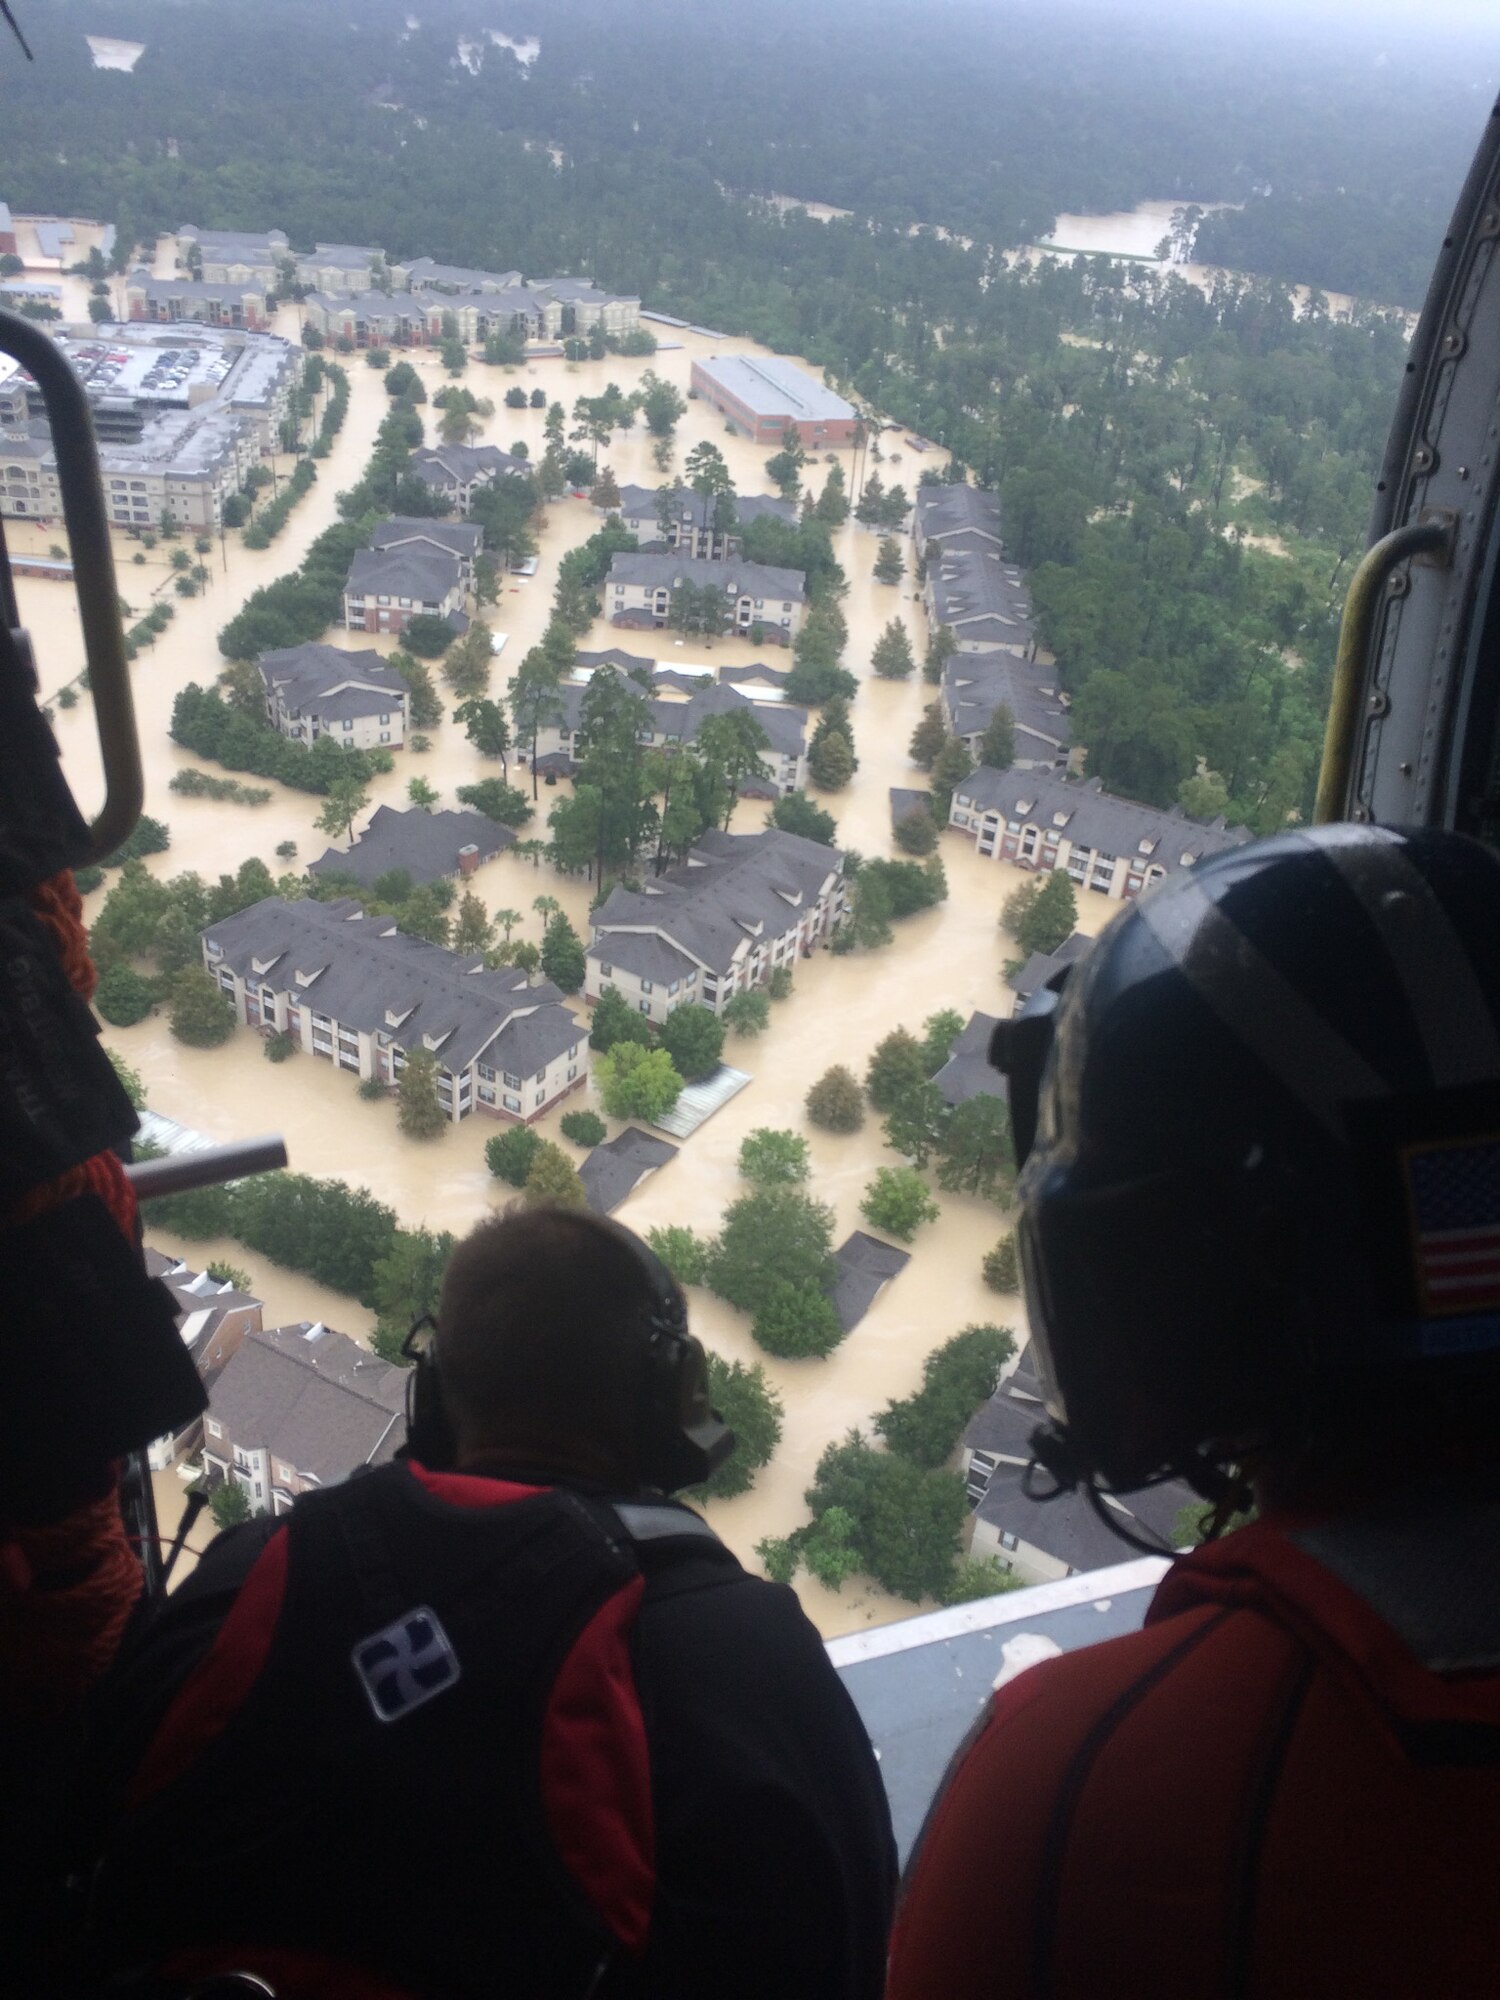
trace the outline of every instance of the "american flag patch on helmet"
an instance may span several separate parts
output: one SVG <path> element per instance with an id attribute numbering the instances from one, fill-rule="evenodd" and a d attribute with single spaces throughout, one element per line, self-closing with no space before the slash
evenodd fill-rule
<path id="1" fill-rule="evenodd" d="M 1449 1140 L 1410 1147 L 1402 1153 L 1414 1238 L 1415 1272 L 1423 1314 L 1432 1318 L 1500 1312 L 1500 1133 L 1481 1137 Z"/>

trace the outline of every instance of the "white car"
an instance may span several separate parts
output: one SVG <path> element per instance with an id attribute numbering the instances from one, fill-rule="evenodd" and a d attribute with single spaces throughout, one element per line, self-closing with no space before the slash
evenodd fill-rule
<path id="1" fill-rule="evenodd" d="M 508 634 L 500 632 L 492 633 L 491 646 L 491 655 L 497 657 L 502 654 L 508 640 Z"/>

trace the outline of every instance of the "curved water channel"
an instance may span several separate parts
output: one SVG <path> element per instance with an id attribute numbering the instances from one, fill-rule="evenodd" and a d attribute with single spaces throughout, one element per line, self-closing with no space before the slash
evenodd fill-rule
<path id="1" fill-rule="evenodd" d="M 895 1163 L 874 1117 L 848 1138 L 811 1132 L 801 1114 L 806 1089 L 834 1061 L 861 1071 L 876 1042 L 897 1022 L 915 1028 L 935 1009 L 1002 1011 L 1007 999 L 1000 968 L 1013 947 L 998 926 L 999 905 L 1020 877 L 950 833 L 942 842 L 951 895 L 939 909 L 905 921 L 885 951 L 839 958 L 822 953 L 797 969 L 795 990 L 756 1041 L 731 1036 L 725 1055 L 755 1079 L 618 1212 L 635 1229 L 675 1221 L 708 1231 L 741 1190 L 735 1157 L 744 1134 L 758 1125 L 792 1126 L 811 1137 L 815 1192 L 835 1208 L 839 1239 L 861 1224 L 857 1203 L 876 1166 Z M 281 1130 L 296 1169 L 364 1185 L 408 1222 L 461 1232 L 511 1195 L 486 1172 L 482 1149 L 497 1127 L 476 1115 L 427 1145 L 400 1135 L 393 1105 L 361 1102 L 350 1077 L 306 1056 L 273 1067 L 249 1031 L 213 1052 L 177 1044 L 160 1016 L 105 1037 L 143 1075 L 152 1108 L 221 1140 Z M 911 1263 L 830 1360 L 786 1363 L 757 1353 L 744 1318 L 703 1291 L 692 1297 L 695 1327 L 723 1355 L 763 1363 L 786 1406 L 783 1442 L 750 1493 L 710 1508 L 714 1524 L 752 1567 L 757 1540 L 789 1531 L 805 1518 L 804 1492 L 822 1448 L 918 1384 L 925 1355 L 968 1323 L 991 1320 L 1024 1332 L 1021 1302 L 985 1290 L 979 1261 L 1008 1223 L 991 1204 L 945 1194 L 940 1220 L 919 1233 Z M 211 878 L 255 854 L 278 873 L 277 843 L 295 839 L 303 864 L 329 844 L 312 829 L 320 801 L 273 784 L 273 801 L 259 809 L 180 797 L 166 789 L 173 772 L 196 761 L 167 738 L 173 696 L 189 681 L 209 682 L 221 666 L 214 634 L 254 586 L 288 571 L 334 515 L 334 494 L 358 476 L 387 405 L 380 375 L 352 356 L 350 409 L 330 459 L 270 550 L 251 552 L 229 535 L 226 568 L 215 550 L 212 587 L 202 599 L 176 600 L 176 620 L 133 669 L 151 812 L 171 826 L 172 848 L 147 864 L 159 876 L 191 868 Z M 867 678 L 870 649 L 888 619 L 900 616 L 920 659 L 927 633 L 910 574 L 899 587 L 874 582 L 875 536 L 852 523 L 838 534 L 838 553 L 850 580 L 848 665 L 863 681 L 853 714 L 861 769 L 846 792 L 820 800 L 838 817 L 840 842 L 868 855 L 892 853 L 887 788 L 922 783 L 905 747 L 931 689 Z M 471 365 L 465 382 L 500 405 L 483 434 L 504 447 L 521 437 L 540 456 L 544 412 L 504 408 L 507 386 L 540 387 L 566 404 L 615 380 L 629 390 L 648 364 L 686 389 L 691 356 L 726 344 L 686 335 L 651 364 L 619 357 L 575 366 L 542 359 L 510 372 Z M 558 557 L 598 526 L 587 502 L 568 498 L 547 510 L 538 576 L 505 589 L 494 622 L 510 636 L 490 691 L 497 694 L 546 623 Z M 358 1306 L 232 1244 L 180 1244 L 154 1232 L 153 1240 L 199 1265 L 218 1254 L 248 1271 L 267 1304 L 268 1324 L 308 1316 L 367 1337 L 370 1317 Z M 541 938 L 533 897 L 554 895 L 585 931 L 590 885 L 506 856 L 487 863 L 473 883 L 488 905 L 523 911 L 517 935 Z M 17 588 L 48 693 L 76 673 L 83 659 L 69 590 L 51 581 L 21 578 Z M 374 781 L 372 803 L 403 804 L 407 779 L 420 771 L 452 805 L 455 786 L 494 772 L 447 721 L 426 756 L 400 753 L 394 774 Z M 836 1596 L 802 1576 L 797 1587 L 820 1629 L 832 1635 L 910 1612 L 859 1578 Z M 678 462 L 702 436 L 722 447 L 743 493 L 767 491 L 762 451 L 730 435 L 694 401 L 679 428 Z M 100 795 L 88 697 L 56 719 L 68 775 L 87 811 Z M 116 552 L 121 590 L 138 613 L 172 578 L 162 546 L 135 565 L 136 544 L 122 538 Z M 616 435 L 604 453 L 621 482 L 659 484 L 643 429 Z M 685 654 L 669 633 L 618 635 L 601 621 L 580 645 L 657 651 L 664 662 L 702 657 L 700 640 Z M 924 463 L 897 439 L 879 470 L 913 488 Z M 45 546 L 61 532 L 7 524 L 14 546 Z M 722 640 L 711 659 L 735 665 L 757 657 L 748 642 Z M 1088 897 L 1081 926 L 1095 931 L 1116 906 Z M 332 631 L 331 643 L 390 650 L 391 640 Z M 435 356 L 411 355 L 432 389 L 444 379 Z M 734 829 L 756 826 L 767 808 L 745 802 Z M 295 309 L 283 308 L 283 331 L 296 335 Z M 538 1129 L 555 1138 L 555 1112 Z"/>

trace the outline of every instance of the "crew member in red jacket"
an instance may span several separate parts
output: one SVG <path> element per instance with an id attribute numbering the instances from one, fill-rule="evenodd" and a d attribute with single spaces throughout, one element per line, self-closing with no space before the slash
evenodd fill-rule
<path id="1" fill-rule="evenodd" d="M 1185 1476 L 1224 1512 L 1255 1496 L 1260 1518 L 1173 1564 L 1139 1633 L 1034 1667 L 994 1695 L 931 1808 L 897 1916 L 889 2000 L 1300 2000 L 1479 2000 L 1500 1993 L 1500 952 L 1500 859 L 1462 836 L 1342 826 L 1280 836 L 1206 861 L 1119 916 L 1078 969 L 997 1034 L 994 1058 L 1009 1074 L 1021 1178 L 1020 1258 L 1052 1425 L 1033 1440 L 1038 1475 L 1094 1494 Z"/>
<path id="2" fill-rule="evenodd" d="M 894 1877 L 893 1843 L 880 1775 L 856 1713 L 791 1591 L 747 1575 L 698 1514 L 666 1497 L 716 1470 L 735 1441 L 709 1405 L 707 1367 L 675 1281 L 648 1249 L 620 1226 L 571 1211 L 522 1211 L 481 1226 L 452 1254 L 435 1327 L 415 1329 L 409 1458 L 300 1498 L 284 1521 L 252 1523 L 223 1535 L 118 1668 L 98 1728 L 92 1805 L 103 1830 L 87 1920 L 89 1974 L 112 1994 L 196 1993 L 198 1980 L 247 1972 L 284 2000 L 481 2000 L 500 1994 L 547 2000 L 878 2000 Z"/>

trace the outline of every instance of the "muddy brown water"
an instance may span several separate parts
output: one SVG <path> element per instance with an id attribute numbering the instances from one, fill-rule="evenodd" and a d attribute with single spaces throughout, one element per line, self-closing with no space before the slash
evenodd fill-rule
<path id="1" fill-rule="evenodd" d="M 824 953 L 798 967 L 793 997 L 773 1007 L 770 1030 L 754 1041 L 731 1035 L 725 1055 L 755 1079 L 618 1211 L 637 1230 L 672 1221 L 709 1231 L 743 1187 L 735 1167 L 740 1140 L 757 1125 L 790 1126 L 811 1138 L 814 1192 L 835 1208 L 839 1239 L 860 1225 L 859 1198 L 878 1165 L 895 1163 L 874 1117 L 857 1136 L 813 1133 L 801 1112 L 807 1088 L 834 1061 L 862 1070 L 876 1042 L 898 1022 L 916 1029 L 935 1009 L 1002 1011 L 1008 998 L 1000 968 L 1011 947 L 998 926 L 999 905 L 1020 876 L 947 834 L 942 847 L 951 893 L 942 908 L 905 921 L 885 951 L 839 959 Z M 463 1231 L 511 1196 L 485 1169 L 482 1148 L 498 1127 L 475 1116 L 428 1145 L 402 1138 L 391 1106 L 361 1102 L 350 1077 L 304 1055 L 276 1068 L 246 1031 L 215 1052 L 185 1048 L 158 1017 L 105 1037 L 144 1076 L 152 1108 L 221 1140 L 280 1129 L 296 1169 L 365 1185 L 407 1223 Z M 910 1264 L 830 1360 L 788 1363 L 758 1354 L 743 1317 L 702 1291 L 692 1297 L 695 1326 L 726 1357 L 762 1362 L 786 1409 L 783 1441 L 750 1493 L 710 1509 L 715 1526 L 751 1565 L 759 1539 L 788 1532 L 806 1517 L 803 1495 L 822 1449 L 919 1384 L 924 1357 L 967 1323 L 991 1320 L 1024 1332 L 1021 1302 L 985 1290 L 979 1262 L 1009 1222 L 990 1204 L 943 1195 L 941 1219 L 918 1234 Z M 350 356 L 351 407 L 333 453 L 273 547 L 255 553 L 228 536 L 227 573 L 215 547 L 212 588 L 202 599 L 178 600 L 175 622 L 133 670 L 151 811 L 171 826 L 172 848 L 147 864 L 163 877 L 190 866 L 210 878 L 256 854 L 277 873 L 276 844 L 292 838 L 303 864 L 330 843 L 311 829 L 320 802 L 273 784 L 273 801 L 259 809 L 179 797 L 166 788 L 173 772 L 196 761 L 166 735 L 174 694 L 190 680 L 210 681 L 220 665 L 214 634 L 255 585 L 287 572 L 334 515 L 334 494 L 358 476 L 387 405 L 379 374 Z M 870 855 L 892 853 L 887 788 L 922 782 L 905 750 L 930 689 L 867 678 L 870 651 L 887 620 L 900 616 L 920 660 L 927 632 L 910 574 L 899 587 L 873 581 L 876 536 L 852 523 L 838 534 L 838 554 L 850 578 L 848 663 L 863 681 L 853 714 L 861 769 L 847 792 L 821 800 L 838 818 L 840 842 Z M 601 363 L 534 362 L 512 372 L 472 365 L 464 381 L 499 405 L 483 435 L 504 447 L 521 438 L 540 455 L 544 412 L 504 408 L 504 390 L 515 381 L 570 404 L 613 379 L 629 390 L 647 364 L 614 356 Z M 509 638 L 491 687 L 498 694 L 546 623 L 558 558 L 598 525 L 587 502 L 568 498 L 549 508 L 537 577 L 507 585 L 493 619 Z M 267 1304 L 267 1323 L 314 1317 L 367 1339 L 369 1314 L 232 1243 L 197 1244 L 152 1236 L 197 1266 L 218 1255 L 249 1271 Z M 486 905 L 523 911 L 516 935 L 540 939 L 536 895 L 554 895 L 584 928 L 590 885 L 502 856 L 474 878 Z M 83 656 L 67 587 L 23 578 L 17 586 L 48 692 L 76 673 Z M 426 757 L 403 751 L 392 775 L 374 781 L 371 803 L 403 804 L 407 779 L 420 771 L 452 805 L 455 786 L 497 772 L 445 721 Z M 833 1635 L 911 1611 L 858 1579 L 836 1596 L 802 1577 L 797 1588 L 822 1631 Z M 742 492 L 767 491 L 764 456 L 692 402 L 679 430 L 678 461 L 703 436 L 723 449 Z M 69 776 L 88 810 L 101 792 L 88 697 L 56 720 Z M 137 568 L 133 542 L 117 547 L 121 591 L 139 612 L 171 578 L 161 545 Z M 659 483 L 644 430 L 618 433 L 601 455 L 622 482 Z M 603 620 L 579 643 L 703 660 L 701 640 L 679 649 L 671 634 L 617 634 Z M 691 357 L 721 345 L 690 335 L 653 365 L 686 389 Z M 706 658 L 741 665 L 757 656 L 747 641 L 722 640 Z M 913 487 L 925 460 L 909 452 L 879 469 Z M 1095 931 L 1115 907 L 1091 896 L 1081 911 L 1082 927 Z M 389 651 L 392 641 L 333 631 L 332 643 Z M 411 356 L 432 389 L 444 379 L 434 356 Z M 45 546 L 59 531 L 18 528 L 16 544 Z M 767 808 L 743 803 L 734 828 L 759 825 Z M 557 793 L 542 789 L 539 823 Z M 538 1129 L 556 1138 L 556 1111 Z"/>

